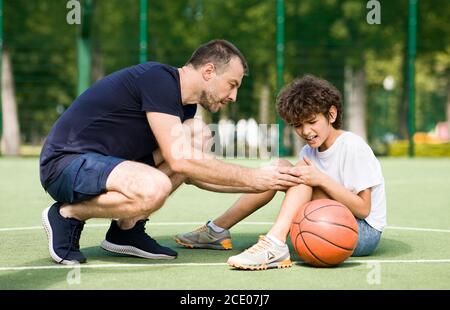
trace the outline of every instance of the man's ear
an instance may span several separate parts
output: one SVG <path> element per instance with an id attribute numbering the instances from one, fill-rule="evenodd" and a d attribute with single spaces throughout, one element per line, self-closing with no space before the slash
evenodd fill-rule
<path id="1" fill-rule="evenodd" d="M 210 80 L 215 72 L 215 67 L 213 63 L 205 63 L 201 68 L 201 72 L 203 77 L 206 81 Z"/>
<path id="2" fill-rule="evenodd" d="M 331 124 L 335 122 L 337 117 L 337 108 L 333 105 L 332 105 L 329 110 L 328 114 L 329 116 L 329 120 Z"/>

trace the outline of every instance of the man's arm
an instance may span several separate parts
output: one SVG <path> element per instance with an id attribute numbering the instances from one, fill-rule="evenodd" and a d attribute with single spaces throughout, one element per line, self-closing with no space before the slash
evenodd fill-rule
<path id="1" fill-rule="evenodd" d="M 185 183 L 194 185 L 199 188 L 210 191 L 222 193 L 256 193 L 261 192 L 251 187 L 238 186 L 234 186 L 218 185 L 200 181 L 191 179 L 187 179 Z"/>
<path id="2" fill-rule="evenodd" d="M 211 184 L 245 188 L 251 188 L 256 192 L 260 192 L 272 189 L 282 190 L 288 187 L 298 185 L 299 180 L 295 175 L 296 171 L 291 170 L 289 167 L 267 167 L 263 169 L 252 169 L 214 159 L 210 154 L 205 154 L 200 150 L 191 148 L 190 137 L 183 130 L 182 123 L 178 117 L 164 113 L 148 112 L 147 115 L 148 121 L 157 141 L 163 157 L 170 167 L 174 172 L 183 174 L 190 179 Z"/>

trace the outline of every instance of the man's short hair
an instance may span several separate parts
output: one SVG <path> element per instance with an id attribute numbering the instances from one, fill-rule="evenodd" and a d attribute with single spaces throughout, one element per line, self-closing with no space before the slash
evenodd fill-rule
<path id="1" fill-rule="evenodd" d="M 231 43 L 225 40 L 216 39 L 208 42 L 202 45 L 196 49 L 189 60 L 185 65 L 191 65 L 196 69 L 201 66 L 207 63 L 213 63 L 218 71 L 222 71 L 225 67 L 230 61 L 232 57 L 238 57 L 244 69 L 244 74 L 247 75 L 248 73 L 248 66 L 247 62 L 245 58 L 238 48 Z"/>
<path id="2" fill-rule="evenodd" d="M 277 110 L 279 114 L 288 124 L 293 125 L 307 121 L 317 114 L 321 113 L 329 120 L 329 109 L 334 105 L 337 110 L 336 121 L 332 124 L 334 128 L 339 129 L 342 125 L 342 98 L 341 94 L 332 84 L 325 80 L 316 77 L 312 75 L 306 75 L 294 80 L 282 89 L 277 98 Z"/>

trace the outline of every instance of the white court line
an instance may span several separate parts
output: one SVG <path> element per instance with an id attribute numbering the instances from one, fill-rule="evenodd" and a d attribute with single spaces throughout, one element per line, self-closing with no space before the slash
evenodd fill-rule
<path id="1" fill-rule="evenodd" d="M 437 232 L 450 233 L 450 229 L 443 229 L 425 228 L 409 227 L 391 226 L 387 226 L 386 229 L 401 230 L 414 231 L 433 232 Z M 146 224 L 152 226 L 182 226 L 197 225 L 201 225 L 206 222 L 155 222 L 151 223 Z M 4 228 L 0 228 L 0 232 L 16 231 L 33 230 L 43 229 L 43 226 L 30 226 L 28 227 L 18 227 Z M 274 222 L 242 222 L 237 225 L 272 225 Z M 85 227 L 91 228 L 100 227 L 109 227 L 109 224 L 86 224 Z"/>
<path id="2" fill-rule="evenodd" d="M 59 265 L 35 266 L 26 266 L 4 267 L 0 267 L 0 271 L 31 270 L 59 269 L 69 269 L 80 268 L 84 269 L 89 268 L 116 268 L 147 267 L 171 267 L 169 266 L 178 267 L 194 267 L 201 266 L 199 267 L 212 266 L 224 266 L 228 264 L 224 263 L 178 263 L 170 264 L 166 263 L 146 264 L 128 264 L 93 264 L 92 265 L 86 264 L 64 265 Z"/>
<path id="3" fill-rule="evenodd" d="M 128 264 L 92 264 L 60 265 L 34 266 L 22 266 L 0 267 L 0 271 L 12 271 L 35 270 L 64 269 L 73 269 L 77 268 L 84 269 L 107 268 L 143 268 L 166 267 L 198 267 L 221 266 L 229 266 L 225 263 L 175 263 L 171 264 L 167 263 L 143 264 Z M 353 260 L 349 259 L 342 264 L 363 263 L 361 264 L 388 263 L 436 263 L 450 263 L 450 259 L 439 259 L 431 260 L 429 259 L 417 260 Z M 295 262 L 303 265 L 305 263 L 299 262 Z"/>

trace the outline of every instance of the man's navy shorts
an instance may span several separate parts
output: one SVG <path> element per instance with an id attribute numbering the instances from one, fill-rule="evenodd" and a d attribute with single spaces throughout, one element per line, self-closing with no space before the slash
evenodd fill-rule
<path id="1" fill-rule="evenodd" d="M 79 156 L 72 161 L 61 173 L 54 182 L 49 185 L 47 191 L 55 201 L 66 203 L 76 203 L 90 199 L 105 192 L 107 179 L 112 170 L 119 164 L 126 160 L 120 158 L 93 153 L 86 153 Z"/>

